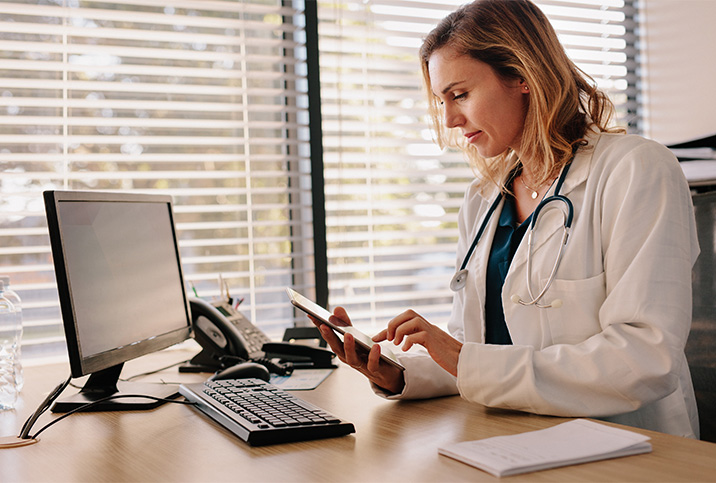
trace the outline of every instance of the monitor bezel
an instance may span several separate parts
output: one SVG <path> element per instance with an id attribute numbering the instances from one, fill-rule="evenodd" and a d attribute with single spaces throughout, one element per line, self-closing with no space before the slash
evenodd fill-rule
<path id="1" fill-rule="evenodd" d="M 43 193 L 45 204 L 48 229 L 62 317 L 72 377 L 81 377 L 113 367 L 153 352 L 159 351 L 186 340 L 191 337 L 191 313 L 181 261 L 174 217 L 172 196 L 167 195 L 138 193 L 89 191 L 72 191 L 50 190 Z M 117 348 L 93 354 L 83 354 L 80 343 L 71 286 L 66 267 L 67 260 L 63 243 L 63 236 L 58 214 L 60 202 L 75 202 L 146 203 L 166 204 L 168 211 L 180 281 L 186 319 L 186 325 L 175 330 Z"/>

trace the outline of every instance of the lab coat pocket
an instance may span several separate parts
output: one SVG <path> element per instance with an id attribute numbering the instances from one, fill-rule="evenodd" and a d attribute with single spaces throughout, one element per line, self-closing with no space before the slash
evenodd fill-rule
<path id="1" fill-rule="evenodd" d="M 541 310 L 541 316 L 545 319 L 551 333 L 552 344 L 573 344 L 581 342 L 602 330 L 599 321 L 599 311 L 606 295 L 605 280 L 605 274 L 603 272 L 596 276 L 579 280 L 573 280 L 555 279 L 544 299 L 551 302 L 561 300 L 562 306 Z M 546 283 L 545 279 L 542 283 Z"/>

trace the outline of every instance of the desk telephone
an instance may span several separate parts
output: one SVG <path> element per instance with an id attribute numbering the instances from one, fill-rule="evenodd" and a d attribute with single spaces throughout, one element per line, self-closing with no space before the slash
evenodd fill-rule
<path id="1" fill-rule="evenodd" d="M 180 372 L 213 372 L 244 361 L 257 361 L 265 364 L 270 371 L 276 373 L 285 373 L 287 367 L 302 368 L 327 368 L 334 367 L 332 360 L 335 354 L 328 350 L 304 345 L 284 342 L 272 342 L 269 337 L 226 301 L 220 300 L 209 302 L 199 298 L 190 298 L 190 305 L 194 337 L 203 349 L 187 364 L 180 367 Z M 278 365 L 270 362 L 276 359 L 280 361 Z"/>

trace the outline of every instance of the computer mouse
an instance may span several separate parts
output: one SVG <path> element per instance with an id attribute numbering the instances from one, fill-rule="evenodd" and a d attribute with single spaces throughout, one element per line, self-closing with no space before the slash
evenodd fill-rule
<path id="1" fill-rule="evenodd" d="M 249 362 L 243 362 L 229 367 L 218 372 L 208 379 L 213 380 L 238 379 L 255 378 L 261 379 L 267 382 L 270 380 L 270 374 L 267 368 L 259 363 Z"/>

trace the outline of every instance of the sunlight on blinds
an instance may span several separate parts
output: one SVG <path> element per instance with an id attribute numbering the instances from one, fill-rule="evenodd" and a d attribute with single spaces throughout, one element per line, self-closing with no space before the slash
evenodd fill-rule
<path id="1" fill-rule="evenodd" d="M 52 354 L 65 349 L 41 194 L 46 189 L 139 191 L 173 195 L 185 277 L 205 297 L 219 296 L 219 274 L 228 282 L 233 296 L 246 299 L 241 310 L 271 335 L 278 338 L 294 316 L 283 291 L 288 284 L 303 290 L 313 289 L 314 278 L 305 81 L 305 41 L 300 13 L 279 0 L 158 1 L 154 0 L 21 0 L 0 2 L 0 154 L 1 172 L 0 272 L 8 274 L 24 302 L 25 328 L 24 355 Z"/>
<path id="2" fill-rule="evenodd" d="M 369 331 L 383 328 L 389 319 L 411 307 L 433 323 L 446 324 L 453 297 L 448 285 L 455 269 L 455 249 L 457 238 L 457 214 L 465 189 L 473 175 L 460 153 L 440 151 L 433 142 L 426 114 L 427 108 L 417 53 L 423 38 L 439 20 L 465 1 L 349 0 L 319 0 L 319 25 L 325 172 L 330 306 L 345 306 L 355 323 Z M 614 98 L 624 125 L 633 111 L 634 92 L 632 39 L 624 0 L 547 1 L 537 2 L 552 21 L 571 58 Z"/>

